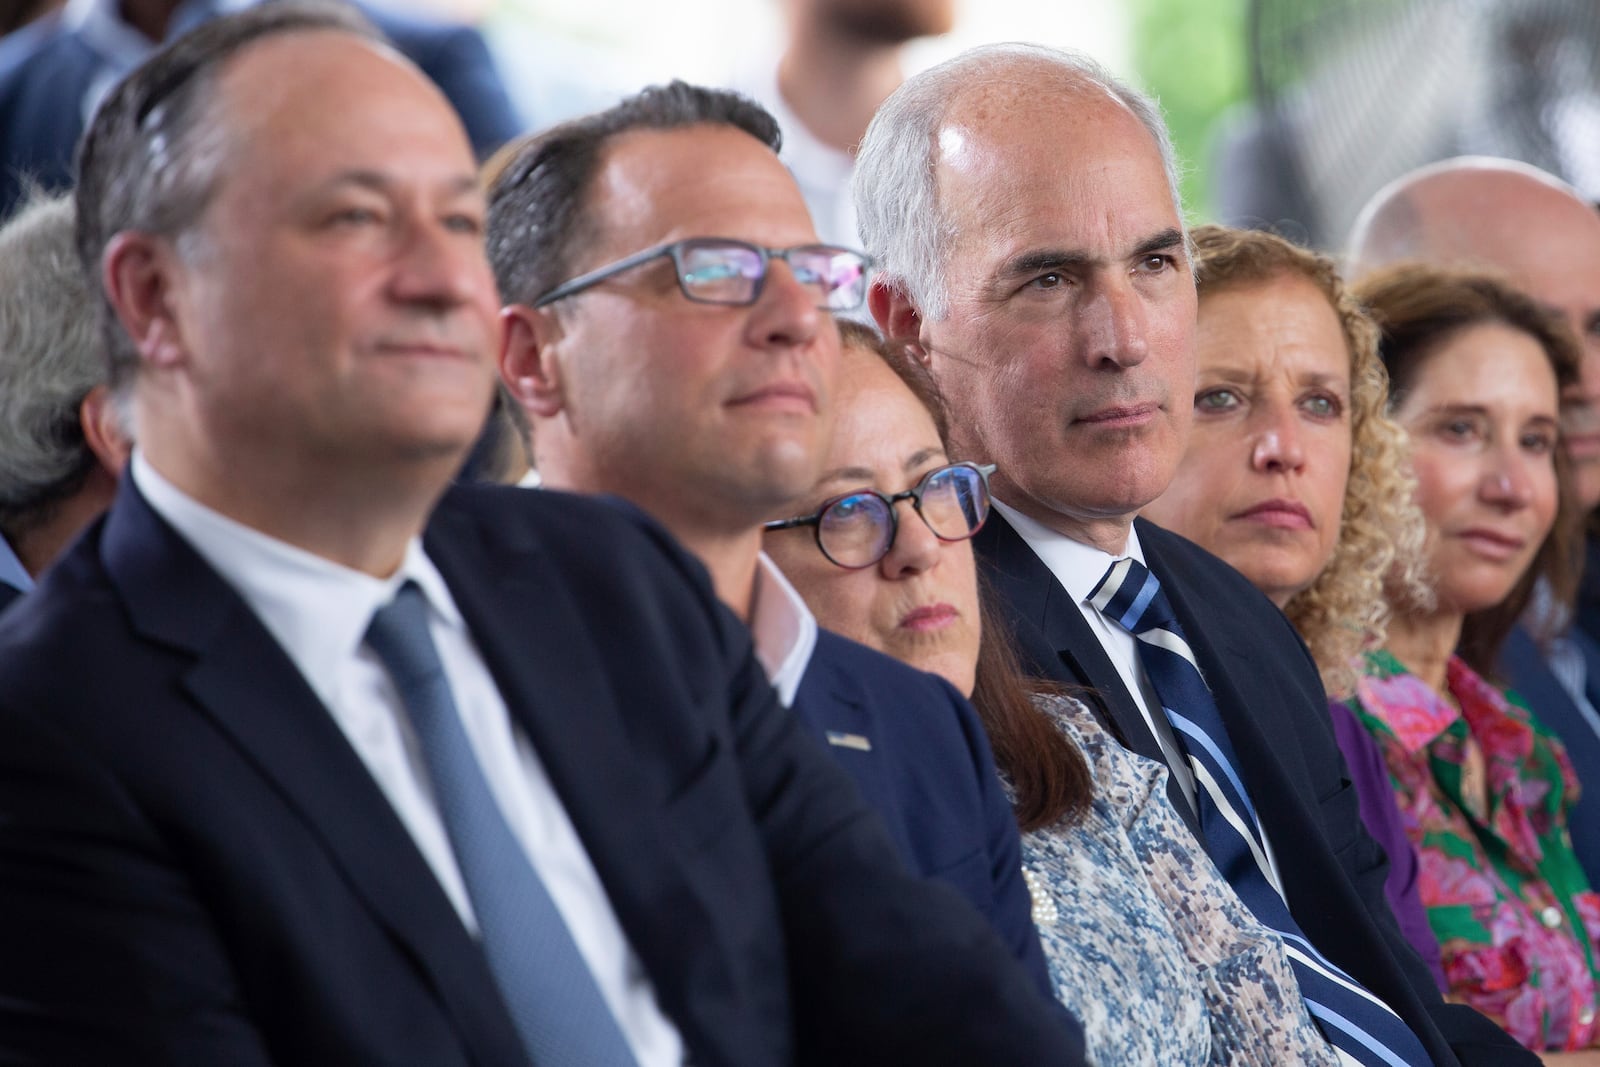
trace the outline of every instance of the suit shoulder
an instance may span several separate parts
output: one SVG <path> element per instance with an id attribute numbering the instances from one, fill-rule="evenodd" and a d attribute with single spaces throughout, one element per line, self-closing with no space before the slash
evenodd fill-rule
<path id="1" fill-rule="evenodd" d="M 829 672 L 854 684 L 877 704 L 892 712 L 905 711 L 907 720 L 923 735 L 930 738 L 953 723 L 959 726 L 966 747 L 986 750 L 987 743 L 978 744 L 984 730 L 971 703 L 943 677 L 920 670 L 890 656 L 831 631 L 820 628 L 811 668 Z M 936 716 L 940 707 L 948 711 L 948 716 Z"/>
<path id="2" fill-rule="evenodd" d="M 840 671 L 846 676 L 874 689 L 935 693 L 941 696 L 956 695 L 956 691 L 944 679 L 911 666 L 886 654 L 832 631 L 819 628 L 816 647 L 813 653 L 813 663 Z"/>
<path id="3" fill-rule="evenodd" d="M 573 582 L 598 589 L 627 589 L 637 596 L 690 594 L 704 611 L 720 614 L 724 610 L 715 595 L 707 570 L 657 521 L 636 506 L 619 498 L 491 485 L 469 485 L 452 488 L 435 510 L 428 537 L 456 539 L 470 535 L 547 554 Z"/>

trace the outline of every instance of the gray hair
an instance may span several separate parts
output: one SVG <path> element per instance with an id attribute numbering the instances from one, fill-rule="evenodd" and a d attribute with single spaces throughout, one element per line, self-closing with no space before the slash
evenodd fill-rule
<path id="1" fill-rule="evenodd" d="M 12 536 L 44 517 L 52 505 L 76 492 L 96 460 L 85 441 L 78 410 L 85 396 L 106 378 L 106 363 L 93 316 L 85 314 L 93 299 L 74 250 L 75 213 L 70 195 L 50 195 L 34 190 L 0 231 L 0 528 Z"/>
<path id="2" fill-rule="evenodd" d="M 925 318 L 940 319 L 947 313 L 948 291 L 943 267 L 954 228 L 939 201 L 936 174 L 938 133 L 957 101 L 974 87 L 1020 69 L 1033 69 L 1067 83 L 1101 89 L 1123 105 L 1147 128 L 1157 145 L 1179 219 L 1184 217 L 1179 189 L 1180 169 L 1159 105 L 1151 97 L 1119 81 L 1092 58 L 1073 52 L 1027 43 L 980 45 L 909 79 L 887 99 L 875 115 L 858 150 L 853 185 L 859 230 L 867 252 L 874 258 L 880 279 L 906 293 Z"/>
<path id="3" fill-rule="evenodd" d="M 96 112 L 78 150 L 77 245 L 83 268 L 99 289 L 100 260 L 112 237 L 123 231 L 140 231 L 176 239 L 191 230 L 209 203 L 227 159 L 228 125 L 216 104 L 218 75 L 228 60 L 255 41 L 288 33 L 333 30 L 385 44 L 382 35 L 353 8 L 342 4 L 279 0 L 207 22 L 156 52 L 113 88 Z M 139 356 L 134 343 L 121 328 L 107 295 L 101 292 L 100 312 L 112 387 L 121 397 L 137 371 Z"/>

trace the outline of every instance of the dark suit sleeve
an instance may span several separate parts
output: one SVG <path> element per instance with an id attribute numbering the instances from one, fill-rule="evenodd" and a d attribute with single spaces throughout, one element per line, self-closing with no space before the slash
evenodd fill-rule
<path id="1" fill-rule="evenodd" d="M 1081 1036 L 1069 1015 L 1041 994 L 978 914 L 947 885 L 911 877 L 892 859 L 893 847 L 877 818 L 868 811 L 846 775 L 779 704 L 753 656 L 746 654 L 736 672 L 734 695 L 736 741 L 750 804 L 756 816 L 777 883 L 789 952 L 799 1061 L 820 1064 L 909 1062 L 951 1064 L 1067 1064 L 1083 1062 Z"/>
<path id="2" fill-rule="evenodd" d="M 235 975 L 192 888 L 165 854 L 164 846 L 106 773 L 32 715 L 7 713 L 0 717 L 0 1018 L 0 1062 L 70 1064 L 225 1064 L 249 1067 L 270 1063 L 261 1038 L 243 1011 Z"/>
<path id="3" fill-rule="evenodd" d="M 1045 997 L 1055 996 L 1037 929 L 1032 921 L 1032 898 L 1022 875 L 1020 837 L 1013 809 L 1001 786 L 986 734 L 974 708 L 948 682 L 938 680 L 967 738 L 981 795 L 987 835 L 993 893 L 990 922 L 1011 949 L 1014 957 L 1021 961 Z"/>

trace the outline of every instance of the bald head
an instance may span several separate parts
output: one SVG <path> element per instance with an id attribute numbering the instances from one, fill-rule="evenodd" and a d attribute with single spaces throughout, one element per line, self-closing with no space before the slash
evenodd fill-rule
<path id="1" fill-rule="evenodd" d="M 1600 506 L 1600 215 L 1567 184 L 1527 164 L 1469 156 L 1417 170 L 1381 190 L 1360 214 L 1348 250 L 1352 278 L 1393 262 L 1417 259 L 1444 266 L 1485 269 L 1506 275 L 1514 285 L 1564 316 L 1584 346 L 1581 380 L 1564 394 L 1564 430 L 1584 510 Z"/>
<path id="2" fill-rule="evenodd" d="M 1549 246 L 1579 237 L 1596 246 L 1595 256 L 1600 259 L 1600 216 L 1568 184 L 1532 166 L 1513 161 L 1483 157 L 1462 157 L 1413 171 L 1380 190 L 1362 211 L 1352 232 L 1348 260 L 1352 277 L 1406 259 L 1480 267 L 1530 279 L 1538 277 Z"/>

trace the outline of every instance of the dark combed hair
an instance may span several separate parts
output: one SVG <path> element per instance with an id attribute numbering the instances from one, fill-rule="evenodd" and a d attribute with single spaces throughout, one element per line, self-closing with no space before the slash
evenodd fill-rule
<path id="1" fill-rule="evenodd" d="M 1380 328 L 1379 352 L 1391 382 L 1391 410 L 1402 404 L 1427 357 L 1462 331 L 1483 324 L 1500 324 L 1526 334 L 1540 345 L 1553 370 L 1560 391 L 1577 382 L 1582 352 L 1564 321 L 1498 276 L 1486 273 L 1444 269 L 1418 263 L 1405 263 L 1367 275 L 1356 288 L 1356 296 L 1364 303 Z M 1491 678 L 1499 675 L 1495 664 L 1501 645 L 1526 608 L 1540 579 L 1546 581 L 1556 603 L 1571 603 L 1581 571 L 1583 546 L 1582 516 L 1573 487 L 1569 461 L 1564 448 L 1556 448 L 1553 459 L 1559 492 L 1557 518 L 1530 566 L 1501 603 L 1466 615 L 1457 652 L 1474 670 Z"/>
<path id="2" fill-rule="evenodd" d="M 99 290 L 100 259 L 114 235 L 134 229 L 173 238 L 192 226 L 208 205 L 221 170 L 226 134 L 225 117 L 215 113 L 216 83 L 223 65 L 251 43 L 273 36 L 318 31 L 344 32 L 380 44 L 386 39 L 349 4 L 278 0 L 206 22 L 157 51 L 115 86 L 97 109 L 78 150 L 77 252 L 94 289 Z M 125 385 L 137 370 L 138 354 L 102 290 L 100 313 L 113 389 Z"/>
<path id="3" fill-rule="evenodd" d="M 1021 668 L 1012 637 L 1001 616 L 994 593 L 980 574 L 978 588 L 981 632 L 972 702 L 983 722 L 998 768 L 1009 778 L 1016 792 L 1014 815 L 1023 832 L 1047 827 L 1064 818 L 1077 818 L 1093 798 L 1093 781 L 1082 752 L 1033 704 L 1034 695 L 1063 694 L 1068 690 L 1045 681 L 1027 678 Z M 900 346 L 884 341 L 868 326 L 848 320 L 839 323 L 842 344 L 876 354 L 897 376 L 931 415 L 941 440 L 948 448 L 948 416 L 942 395 L 932 375 Z"/>
<path id="4" fill-rule="evenodd" d="M 608 144 L 619 135 L 636 130 L 670 130 L 699 125 L 723 125 L 742 130 L 777 152 L 782 140 L 777 122 L 763 107 L 738 93 L 675 82 L 647 88 L 606 110 L 565 122 L 544 132 L 510 142 L 484 166 L 484 179 L 489 199 L 488 252 L 502 299 L 508 303 L 529 303 L 564 280 L 572 268 L 573 251 L 582 239 L 594 240 L 597 227 L 586 202 Z"/>

